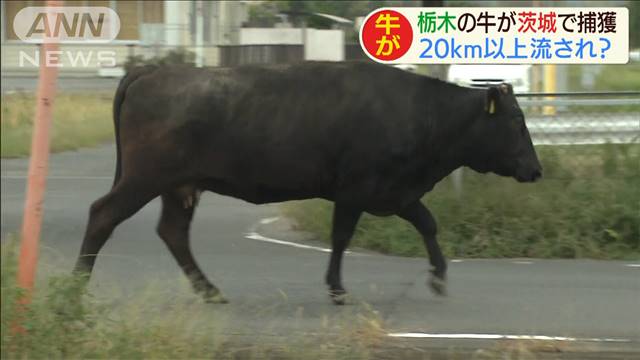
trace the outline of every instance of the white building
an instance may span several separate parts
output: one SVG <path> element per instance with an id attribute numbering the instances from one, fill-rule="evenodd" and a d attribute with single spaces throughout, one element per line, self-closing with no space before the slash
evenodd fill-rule
<path id="1" fill-rule="evenodd" d="M 91 52 L 114 52 L 118 66 L 122 65 L 129 55 L 141 55 L 148 57 L 161 54 L 175 47 L 183 47 L 192 51 L 200 39 L 203 61 L 203 65 L 217 65 L 219 61 L 218 45 L 238 44 L 241 24 L 247 20 L 247 5 L 245 1 L 174 1 L 152 0 L 121 1 L 107 0 L 65 0 L 63 6 L 103 6 L 111 8 L 118 14 L 121 23 L 120 32 L 115 40 L 107 44 L 61 44 L 60 51 L 70 52 L 72 57 L 82 52 L 85 57 Z M 27 61 L 20 61 L 21 54 L 29 58 L 34 58 L 37 49 L 36 45 L 24 43 L 16 35 L 12 26 L 14 17 L 21 9 L 31 6 L 43 6 L 44 1 L 24 0 L 2 1 L 1 13 L 2 75 L 37 73 L 37 67 Z M 101 65 L 97 56 L 92 56 L 88 66 L 72 66 L 67 57 L 61 56 L 60 75 L 85 75 L 96 74 Z M 202 15 L 200 24 L 197 17 L 199 10 Z M 201 32 L 196 31 L 199 24 Z"/>
<path id="2" fill-rule="evenodd" d="M 342 30 L 324 30 L 286 27 L 272 28 L 241 28 L 248 19 L 248 1 L 173 1 L 151 0 L 140 1 L 88 0 L 65 0 L 64 6 L 92 6 L 109 7 L 117 13 L 120 20 L 120 30 L 115 40 L 105 44 L 60 44 L 60 76 L 119 76 L 123 74 L 122 67 L 128 57 L 134 55 L 149 58 L 163 55 L 173 49 L 182 48 L 195 53 L 197 65 L 212 66 L 254 62 L 276 62 L 294 59 L 339 61 L 344 59 L 344 34 Z M 44 1 L 19 0 L 15 1 L 3 1 L 1 10 L 2 76 L 21 75 L 36 75 L 38 70 L 38 46 L 20 41 L 12 26 L 14 17 L 22 9 L 32 6 L 43 6 Z"/>

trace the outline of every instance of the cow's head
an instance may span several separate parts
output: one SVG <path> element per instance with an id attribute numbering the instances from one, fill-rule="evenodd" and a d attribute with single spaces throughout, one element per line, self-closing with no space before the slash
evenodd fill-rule
<path id="1" fill-rule="evenodd" d="M 469 165 L 476 171 L 485 172 L 493 172 L 499 175 L 513 177 L 520 182 L 533 182 L 542 176 L 542 168 L 540 164 L 524 120 L 524 115 L 515 98 L 511 85 L 503 84 L 491 87 L 486 91 L 485 107 L 481 118 L 475 121 L 473 128 L 474 137 L 478 139 Z"/>

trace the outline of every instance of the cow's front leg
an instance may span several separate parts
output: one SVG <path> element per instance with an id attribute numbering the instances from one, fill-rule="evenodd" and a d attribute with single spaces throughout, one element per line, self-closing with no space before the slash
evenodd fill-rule
<path id="1" fill-rule="evenodd" d="M 430 212 L 420 201 L 416 201 L 398 213 L 398 216 L 409 222 L 419 231 L 423 238 L 429 257 L 432 268 L 432 276 L 429 281 L 429 285 L 434 292 L 439 295 L 446 295 L 446 282 L 445 284 L 447 266 L 446 261 L 437 242 L 436 238 L 437 228 L 435 220 Z"/>
<path id="2" fill-rule="evenodd" d="M 354 232 L 355 227 L 361 215 L 361 211 L 336 203 L 334 206 L 332 232 L 332 250 L 328 270 L 326 276 L 326 282 L 329 287 L 329 294 L 335 304 L 340 305 L 344 305 L 346 298 L 346 291 L 342 285 L 341 278 L 341 264 L 344 251 L 348 246 L 350 240 Z"/>

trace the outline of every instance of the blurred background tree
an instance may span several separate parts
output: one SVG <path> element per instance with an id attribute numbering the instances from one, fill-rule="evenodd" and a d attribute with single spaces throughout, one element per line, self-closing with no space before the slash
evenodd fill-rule
<path id="1" fill-rule="evenodd" d="M 404 2 L 394 1 L 301 1 L 290 0 L 286 1 L 267 1 L 250 4 L 249 15 L 249 20 L 245 26 L 256 26 L 262 24 L 265 26 L 272 26 L 279 21 L 279 14 L 290 13 L 289 20 L 294 27 L 302 26 L 305 21 L 308 27 L 320 29 L 329 29 L 336 23 L 329 19 L 317 16 L 313 16 L 310 14 L 318 13 L 327 14 L 342 17 L 353 21 L 357 17 L 364 16 L 374 9 L 379 7 L 396 5 L 402 5 Z M 414 5 L 419 2 L 406 2 Z"/>

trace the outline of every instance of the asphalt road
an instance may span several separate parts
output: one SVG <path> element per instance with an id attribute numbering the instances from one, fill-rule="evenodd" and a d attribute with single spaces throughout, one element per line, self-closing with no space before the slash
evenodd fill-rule
<path id="1" fill-rule="evenodd" d="M 382 318 L 389 332 L 428 337 L 411 340 L 423 345 L 450 341 L 436 338 L 477 337 L 492 335 L 536 335 L 600 340 L 584 342 L 597 346 L 620 346 L 640 353 L 640 261 L 546 260 L 529 259 L 511 260 L 451 260 L 448 298 L 437 298 L 425 286 L 428 268 L 425 260 L 385 256 L 356 250 L 345 258 L 344 273 L 345 285 L 354 297 L 356 305 L 337 307 L 330 304 L 322 281 L 329 255 L 317 248 L 301 248 L 272 241 L 299 241 L 299 234 L 288 229 L 284 220 L 273 220 L 279 215 L 277 205 L 258 206 L 210 193 L 203 195 L 192 229 L 192 244 L 196 259 L 230 300 L 231 304 L 214 306 L 201 304 L 192 293 L 180 271 L 154 230 L 159 214 L 159 201 L 154 201 L 118 228 L 98 259 L 90 288 L 98 299 L 115 304 L 124 304 L 152 291 L 144 306 L 160 308 L 169 301 L 180 302 L 193 311 L 215 312 L 229 321 L 231 332 L 243 335 L 284 335 L 299 331 L 313 333 L 329 319 L 338 320 L 366 308 L 360 301 L 368 303 Z M 46 195 L 39 278 L 70 271 L 80 246 L 90 203 L 110 189 L 114 167 L 114 147 L 105 147 L 52 155 Z M 19 231 L 22 210 L 27 163 L 25 159 L 1 160 L 1 230 L 3 241 Z M 325 245 L 308 242 L 312 247 Z M 452 339 L 458 344 L 467 340 Z M 612 342 L 604 339 L 624 340 Z"/>

